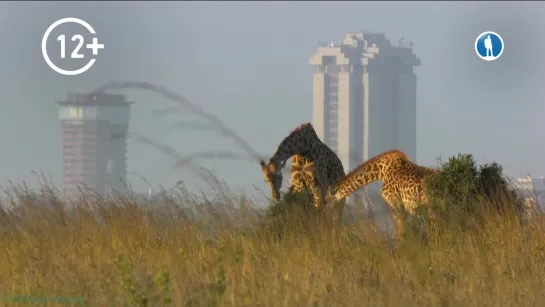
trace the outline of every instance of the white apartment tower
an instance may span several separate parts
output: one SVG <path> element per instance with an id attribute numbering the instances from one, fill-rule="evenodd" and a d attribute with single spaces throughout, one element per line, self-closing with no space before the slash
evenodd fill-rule
<path id="1" fill-rule="evenodd" d="M 399 44 L 395 46 L 390 43 L 382 33 L 346 33 L 343 43 L 339 46 L 333 43 L 320 47 L 310 60 L 310 64 L 317 67 L 313 77 L 313 124 L 319 137 L 338 154 L 347 173 L 368 159 L 382 152 L 393 149 L 399 149 L 405 152 L 412 160 L 416 162 L 416 76 L 412 68 L 421 64 L 412 50 L 412 46 Z"/>
<path id="2" fill-rule="evenodd" d="M 80 196 L 80 189 L 84 194 L 95 195 L 103 195 L 114 192 L 120 194 L 127 192 L 126 172 L 127 166 L 127 141 L 125 136 L 129 129 L 130 113 L 130 106 L 132 102 L 126 101 L 124 95 L 103 93 L 90 95 L 86 93 L 68 93 L 66 100 L 58 102 L 59 106 L 59 119 L 61 123 L 62 141 L 63 174 L 64 192 L 69 196 L 76 197 Z"/>

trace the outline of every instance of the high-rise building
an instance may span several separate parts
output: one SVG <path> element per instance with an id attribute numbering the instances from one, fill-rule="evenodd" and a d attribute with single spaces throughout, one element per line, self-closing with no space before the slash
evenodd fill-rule
<path id="1" fill-rule="evenodd" d="M 416 76 L 412 68 L 420 65 L 420 61 L 413 52 L 411 44 L 392 45 L 383 34 L 371 33 L 347 33 L 341 45 L 331 43 L 320 47 L 310 60 L 310 64 L 316 67 L 313 79 L 313 124 L 320 138 L 338 154 L 347 172 L 353 169 L 366 160 L 382 152 L 393 149 L 399 149 L 405 152 L 412 160 L 416 162 Z"/>
<path id="2" fill-rule="evenodd" d="M 80 191 L 86 194 L 103 195 L 107 193 L 125 193 L 127 188 L 126 180 L 127 174 L 127 148 L 126 135 L 129 127 L 131 102 L 126 101 L 124 95 L 114 94 L 92 94 L 68 93 L 66 101 L 59 101 L 59 119 L 61 123 L 62 139 L 63 173 L 64 192 L 69 196 L 80 196 Z"/>

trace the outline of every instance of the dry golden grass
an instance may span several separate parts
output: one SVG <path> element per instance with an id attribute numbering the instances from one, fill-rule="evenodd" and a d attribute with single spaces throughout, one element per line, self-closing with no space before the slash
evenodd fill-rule
<path id="1" fill-rule="evenodd" d="M 545 242 L 542 223 L 537 221 L 522 226 L 512 218 L 491 217 L 481 231 L 466 232 L 455 228 L 441 232 L 441 226 L 431 232 L 430 239 L 425 243 L 405 236 L 394 243 L 369 222 L 346 223 L 333 229 L 318 226 L 313 228 L 292 221 L 281 231 L 282 237 L 262 229 L 258 223 L 264 218 L 247 206 L 237 210 L 231 208 L 221 213 L 214 210 L 202 210 L 192 217 L 174 205 L 182 200 L 157 200 L 155 205 L 162 208 L 151 212 L 132 199 L 112 199 L 99 202 L 79 201 L 73 210 L 67 210 L 51 196 L 42 195 L 49 207 L 13 194 L 12 200 L 23 201 L 17 210 L 0 212 L 0 293 L 3 306 L 27 306 L 29 302 L 12 302 L 15 295 L 30 295 L 35 298 L 49 298 L 49 302 L 40 305 L 59 306 L 68 304 L 54 302 L 53 297 L 81 298 L 74 306 L 381 306 L 541 306 L 545 300 Z M 196 200 L 185 199 L 197 210 Z"/>

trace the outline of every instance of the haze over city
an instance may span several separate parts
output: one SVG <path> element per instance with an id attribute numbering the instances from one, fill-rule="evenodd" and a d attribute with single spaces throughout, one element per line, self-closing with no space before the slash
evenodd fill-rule
<path id="1" fill-rule="evenodd" d="M 341 41 L 346 32 L 369 31 L 383 33 L 394 44 L 401 38 L 414 43 L 413 51 L 422 63 L 415 69 L 417 81 L 417 163 L 435 166 L 437 157 L 447 158 L 460 152 L 473 154 L 479 162 L 496 161 L 503 165 L 506 175 L 517 176 L 529 173 L 535 176 L 545 175 L 545 147 L 540 145 L 545 135 L 545 95 L 542 51 L 545 45 L 539 38 L 545 27 L 542 17 L 545 5 L 540 2 L 287 2 L 115 2 L 78 3 L 74 2 L 0 2 L 0 122 L 1 184 L 27 182 L 32 186 L 36 181 L 33 171 L 51 174 L 54 184 L 61 184 L 62 167 L 61 140 L 57 101 L 65 99 L 67 92 L 87 92 L 111 80 L 137 80 L 160 84 L 185 96 L 192 102 L 215 114 L 264 157 L 270 157 L 281 140 L 297 125 L 312 120 L 312 78 L 314 69 L 308 62 L 320 43 Z M 128 100 L 133 102 L 129 132 L 136 132 L 171 146 L 183 155 L 206 151 L 230 151 L 245 154 L 233 141 L 214 131 L 185 130 L 178 127 L 180 122 L 204 122 L 200 118 L 182 110 L 165 117 L 153 116 L 154 112 L 176 104 L 150 92 L 125 91 Z M 67 16 L 81 18 L 93 26 L 104 47 L 91 70 L 79 76 L 62 76 L 51 70 L 42 57 L 40 46 L 43 34 L 53 21 Z M 149 185 L 171 187 L 181 180 L 191 189 L 205 184 L 188 169 L 172 170 L 175 159 L 130 137 L 128 149 L 128 180 L 136 191 L 148 191 Z M 253 185 L 267 191 L 256 163 L 250 159 L 243 161 L 204 159 L 195 162 L 212 169 L 235 190 L 241 189 L 253 194 Z M 478 33 L 494 30 L 504 38 L 505 50 L 501 58 L 493 62 L 484 62 L 475 55 L 474 43 Z"/>

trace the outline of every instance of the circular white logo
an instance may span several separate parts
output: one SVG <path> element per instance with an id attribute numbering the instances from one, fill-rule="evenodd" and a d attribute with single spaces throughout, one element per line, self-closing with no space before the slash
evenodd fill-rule
<path id="1" fill-rule="evenodd" d="M 78 75 L 88 70 L 95 63 L 96 59 L 94 58 L 90 59 L 86 65 L 78 69 L 73 71 L 61 69 L 52 62 L 47 53 L 47 40 L 52 31 L 59 26 L 66 23 L 76 23 L 86 28 L 91 34 L 96 35 L 95 30 L 86 22 L 80 19 L 72 17 L 66 17 L 58 20 L 51 24 L 45 32 L 43 37 L 41 46 L 44 59 L 50 68 L 52 68 L 57 73 L 68 76 Z M 77 46 L 70 54 L 70 59 L 82 59 L 86 57 L 79 53 L 80 50 L 84 44 L 84 38 L 80 33 L 72 36 L 71 41 L 77 41 Z M 98 38 L 94 37 L 93 36 L 92 43 L 84 45 L 86 48 L 92 50 L 94 56 L 98 55 L 98 50 L 104 49 L 104 44 L 98 44 Z M 58 36 L 57 40 L 60 42 L 60 48 L 61 58 L 65 58 L 66 48 L 66 35 L 63 34 Z"/>
<path id="2" fill-rule="evenodd" d="M 486 61 L 493 61 L 499 58 L 502 54 L 504 50 L 504 42 L 501 36 L 495 32 L 487 31 L 482 33 L 476 38 L 475 45 L 475 50 L 478 56 L 482 59 Z"/>

